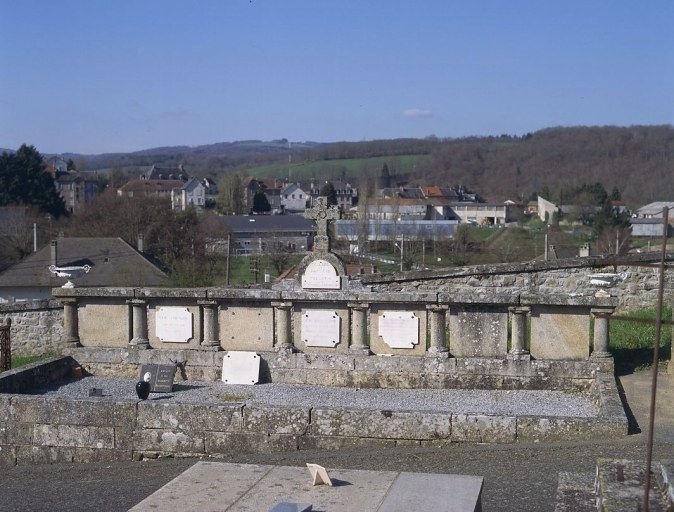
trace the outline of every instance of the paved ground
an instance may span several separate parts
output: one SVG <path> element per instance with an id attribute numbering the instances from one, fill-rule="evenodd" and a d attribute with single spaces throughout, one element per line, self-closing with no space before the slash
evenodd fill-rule
<path id="1" fill-rule="evenodd" d="M 484 477 L 483 509 L 487 512 L 523 511 L 552 511 L 559 471 L 594 472 L 596 459 L 600 457 L 645 459 L 650 401 L 650 370 L 620 377 L 620 383 L 624 389 L 628 413 L 631 417 L 631 435 L 623 438 L 596 441 L 547 444 L 487 445 L 452 445 L 443 449 L 418 448 L 398 449 L 345 450 L 333 452 L 294 452 L 266 455 L 242 455 L 222 460 L 232 462 L 297 466 L 312 462 L 331 468 L 341 468 L 478 475 Z M 30 510 L 35 511 L 126 511 L 192 465 L 194 460 L 167 459 L 159 461 L 94 464 L 4 467 L 0 473 L 0 511 Z M 674 458 L 674 380 L 661 372 L 658 383 L 654 459 Z"/>

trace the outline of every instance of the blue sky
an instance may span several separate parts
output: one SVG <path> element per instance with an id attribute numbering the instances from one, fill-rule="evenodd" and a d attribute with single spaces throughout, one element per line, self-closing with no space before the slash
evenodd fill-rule
<path id="1" fill-rule="evenodd" d="M 521 134 L 552 126 L 674 124 L 674 3 L 670 0 L 627 1 L 621 0 L 494 0 L 490 1 L 410 0 L 115 0 L 0 0 L 0 147 L 14 149 L 26 142 L 44 153 L 132 151 L 166 145 L 196 145 L 247 139 L 306 141 L 370 140 L 379 138 Z"/>

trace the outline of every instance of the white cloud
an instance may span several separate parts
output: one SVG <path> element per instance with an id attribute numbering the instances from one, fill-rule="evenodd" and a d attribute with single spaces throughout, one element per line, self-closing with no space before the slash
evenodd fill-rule
<path id="1" fill-rule="evenodd" d="M 403 117 L 410 118 L 418 118 L 431 117 L 434 115 L 430 110 L 417 108 L 411 108 L 406 110 L 402 112 Z"/>

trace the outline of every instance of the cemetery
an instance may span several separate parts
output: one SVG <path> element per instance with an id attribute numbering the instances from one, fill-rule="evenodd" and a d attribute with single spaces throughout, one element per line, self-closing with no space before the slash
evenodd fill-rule
<path id="1" fill-rule="evenodd" d="M 509 443 L 593 439 L 627 435 L 628 423 L 615 382 L 613 360 L 609 351 L 609 320 L 621 300 L 601 286 L 578 292 L 530 283 L 524 287 L 490 278 L 472 289 L 453 285 L 452 275 L 363 276 L 360 280 L 347 277 L 342 261 L 331 251 L 327 225 L 336 214 L 322 201 L 307 215 L 319 224 L 314 251 L 303 259 L 297 276 L 267 287 L 167 289 L 163 288 L 79 288 L 75 285 L 53 289 L 53 296 L 63 307 L 59 357 L 1 374 L 0 385 L 0 464 L 134 460 L 170 456 L 220 457 L 232 453 L 351 448 L 361 446 L 444 446 L 451 443 Z M 277 385 L 291 389 L 312 386 L 370 392 L 438 391 L 435 408 L 423 408 L 411 398 L 399 406 L 341 404 L 264 403 L 250 399 L 256 389 Z M 506 395 L 518 393 L 530 402 L 523 410 L 495 411 L 457 408 L 449 391 L 487 390 Z M 138 397 L 108 394 L 104 382 L 75 398 L 30 391 L 60 379 L 76 382 L 89 374 L 98 379 L 127 379 L 130 394 L 137 382 Z M 584 402 L 593 413 L 547 412 L 537 406 L 537 392 L 558 393 Z M 181 400 L 192 388 L 215 386 L 221 395 L 200 401 Z"/>

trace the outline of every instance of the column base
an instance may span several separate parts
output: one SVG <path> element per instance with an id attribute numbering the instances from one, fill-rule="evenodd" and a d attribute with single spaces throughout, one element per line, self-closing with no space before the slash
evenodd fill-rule
<path id="1" fill-rule="evenodd" d="M 444 347 L 430 347 L 427 351 L 425 355 L 428 357 L 447 358 L 449 358 L 449 352 L 448 348 Z"/>
<path id="2" fill-rule="evenodd" d="M 349 347 L 349 353 L 352 354 L 368 356 L 371 354 L 369 347 L 365 346 L 351 346 L 353 347 Z"/>
<path id="3" fill-rule="evenodd" d="M 281 355 L 291 355 L 294 353 L 294 349 L 293 345 L 285 344 L 275 347 L 275 352 Z"/>
<path id="4" fill-rule="evenodd" d="M 144 339 L 138 339 L 134 338 L 129 342 L 129 346 L 130 348 L 134 348 L 138 350 L 143 350 L 148 349 L 150 348 L 149 341 L 150 340 Z"/>
<path id="5" fill-rule="evenodd" d="M 601 351 L 603 352 L 593 352 L 590 357 L 590 359 L 595 359 L 604 360 L 613 359 L 613 355 L 609 352 L 605 352 Z"/>
<path id="6" fill-rule="evenodd" d="M 70 338 L 65 338 L 59 341 L 58 346 L 62 349 L 69 349 L 79 347 L 81 347 L 80 340 L 78 337 L 74 337 Z"/>
<path id="7" fill-rule="evenodd" d="M 208 351 L 218 351 L 222 350 L 222 348 L 219 341 L 206 341 L 201 343 L 200 348 L 201 350 Z"/>
<path id="8" fill-rule="evenodd" d="M 507 359 L 517 361 L 530 361 L 531 359 L 531 355 L 529 352 L 525 351 L 516 351 L 507 354 Z"/>

